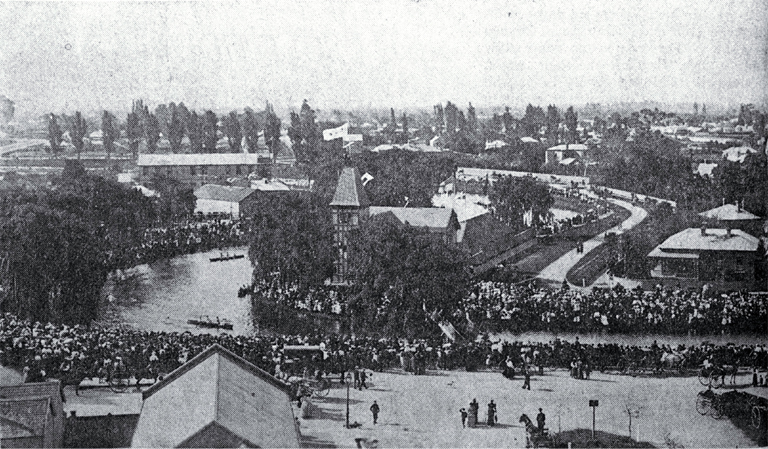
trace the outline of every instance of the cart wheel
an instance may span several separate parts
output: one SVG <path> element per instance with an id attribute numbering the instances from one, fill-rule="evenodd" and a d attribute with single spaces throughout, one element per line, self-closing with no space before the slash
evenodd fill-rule
<path id="1" fill-rule="evenodd" d="M 696 402 L 696 411 L 702 415 L 706 415 L 708 413 L 711 402 L 709 399 L 700 394 L 698 394 Z"/>
<path id="2" fill-rule="evenodd" d="M 709 386 L 711 382 L 710 379 L 709 375 L 704 375 L 704 370 L 700 370 L 698 374 L 698 379 L 701 385 L 704 386 Z"/>
<path id="3" fill-rule="evenodd" d="M 721 419 L 723 416 L 723 409 L 724 405 L 721 400 L 715 400 L 711 405 L 710 410 L 711 408 L 711 412 L 710 414 L 713 418 L 717 419 Z"/>
<path id="4" fill-rule="evenodd" d="M 315 393 L 320 397 L 325 397 L 329 394 L 330 388 L 330 381 L 326 379 L 321 379 L 317 384 L 315 388 Z"/>
<path id="5" fill-rule="evenodd" d="M 109 385 L 113 392 L 118 393 L 123 393 L 128 389 L 129 385 L 129 379 L 121 377 L 114 377 L 109 380 Z"/>
<path id="6" fill-rule="evenodd" d="M 756 406 L 753 406 L 751 412 L 751 424 L 755 429 L 759 429 L 761 427 L 762 415 L 760 407 Z"/>

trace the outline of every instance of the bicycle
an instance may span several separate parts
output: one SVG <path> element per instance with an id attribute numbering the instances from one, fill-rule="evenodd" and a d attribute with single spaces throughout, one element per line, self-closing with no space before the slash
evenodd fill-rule
<path id="1" fill-rule="evenodd" d="M 764 413 L 768 412 L 768 407 L 759 405 L 753 405 L 751 409 L 751 424 L 755 429 L 759 429 L 762 426 L 763 416 Z"/>
<path id="2" fill-rule="evenodd" d="M 710 390 L 706 390 L 698 393 L 696 403 L 696 408 L 697 412 L 704 416 L 708 414 L 716 419 L 722 418 L 724 414 L 725 405 L 720 396 Z"/>
<path id="3" fill-rule="evenodd" d="M 718 389 L 723 386 L 724 382 L 724 377 L 725 375 L 723 369 L 713 368 L 702 368 L 698 374 L 698 379 L 701 385 L 713 388 Z"/>

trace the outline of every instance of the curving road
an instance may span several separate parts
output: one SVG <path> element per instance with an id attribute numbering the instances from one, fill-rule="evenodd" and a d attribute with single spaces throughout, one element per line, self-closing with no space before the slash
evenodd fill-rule
<path id="1" fill-rule="evenodd" d="M 0 146 L 0 157 L 4 157 L 10 154 L 32 147 L 40 145 L 47 145 L 49 144 L 48 140 L 44 139 L 15 139 L 14 138 L 15 142 L 4 146 Z"/>
<path id="2" fill-rule="evenodd" d="M 565 254 L 542 270 L 536 277 L 539 279 L 561 283 L 565 280 L 566 275 L 571 268 L 589 252 L 600 245 L 605 242 L 605 234 L 613 232 L 621 232 L 632 228 L 644 220 L 647 216 L 647 211 L 628 202 L 616 199 L 607 199 L 612 203 L 630 211 L 631 216 L 617 226 L 606 231 L 584 242 L 584 252 L 579 254 L 574 249 Z"/>

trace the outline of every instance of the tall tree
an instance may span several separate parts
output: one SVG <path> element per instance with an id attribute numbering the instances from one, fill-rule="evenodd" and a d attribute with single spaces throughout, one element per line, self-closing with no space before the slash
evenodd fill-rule
<path id="1" fill-rule="evenodd" d="M 290 115 L 291 123 L 287 131 L 289 139 L 291 140 L 293 150 L 298 162 L 304 163 L 309 159 L 305 150 L 305 146 L 301 126 L 301 119 L 299 115 L 291 110 Z"/>
<path id="2" fill-rule="evenodd" d="M 554 105 L 549 105 L 547 108 L 547 115 L 546 119 L 547 125 L 547 129 L 546 134 L 548 143 L 555 145 L 558 143 L 559 127 L 561 120 L 560 114 L 558 108 Z"/>
<path id="3" fill-rule="evenodd" d="M 152 114 L 147 114 L 146 123 L 144 124 L 144 128 L 146 143 L 147 150 L 150 154 L 157 152 L 157 145 L 160 139 L 160 127 L 159 122 L 156 116 Z"/>
<path id="4" fill-rule="evenodd" d="M 541 107 L 529 104 L 527 105 L 525 115 L 521 121 L 523 128 L 523 133 L 525 136 L 538 137 L 540 130 L 546 123 L 546 116 Z"/>
<path id="5" fill-rule="evenodd" d="M 204 151 L 207 153 L 217 153 L 218 131 L 218 120 L 215 113 L 210 110 L 207 110 L 203 118 L 202 129 L 203 143 Z"/>
<path id="6" fill-rule="evenodd" d="M 574 110 L 573 106 L 569 106 L 565 113 L 564 121 L 567 128 L 567 132 L 566 139 L 567 143 L 573 144 L 578 142 L 578 137 L 577 124 L 578 120 L 576 112 Z"/>
<path id="7" fill-rule="evenodd" d="M 458 126 L 458 108 L 453 104 L 449 101 L 446 105 L 444 110 L 446 127 L 446 132 L 450 135 L 456 133 Z"/>
<path id="8" fill-rule="evenodd" d="M 57 155 L 61 150 L 62 135 L 63 133 L 58 123 L 57 118 L 53 113 L 50 113 L 48 119 L 48 138 L 50 145 L 52 154 Z"/>
<path id="9" fill-rule="evenodd" d="M 168 125 L 170 121 L 171 117 L 171 110 L 175 108 L 175 104 L 171 103 L 170 105 L 161 104 L 156 107 L 154 113 L 158 121 L 160 132 L 163 136 L 167 138 L 169 133 Z"/>
<path id="10" fill-rule="evenodd" d="M 134 159 L 136 158 L 138 154 L 139 144 L 140 140 L 144 133 L 139 114 L 135 112 L 132 112 L 127 114 L 126 125 L 126 134 L 128 139 L 131 152 Z"/>
<path id="11" fill-rule="evenodd" d="M 281 130 L 281 123 L 274 110 L 273 106 L 267 101 L 266 108 L 266 117 L 264 127 L 264 136 L 265 142 L 268 147 L 269 148 L 273 158 L 273 162 L 276 162 L 276 158 L 279 147 Z"/>
<path id="12" fill-rule="evenodd" d="M 408 128 L 409 126 L 407 115 L 404 111 L 402 117 L 401 121 L 403 128 L 402 139 L 403 143 L 407 144 L 409 141 L 410 136 Z"/>
<path id="13" fill-rule="evenodd" d="M 76 149 L 77 153 L 77 158 L 79 161 L 81 152 L 84 146 L 84 139 L 87 134 L 87 124 L 85 120 L 81 115 L 80 111 L 76 111 L 70 131 L 72 142 Z"/>
<path id="14" fill-rule="evenodd" d="M 258 121 L 255 112 L 249 107 L 245 107 L 242 122 L 242 129 L 245 140 L 247 151 L 254 153 L 258 150 L 258 143 L 260 130 Z"/>
<path id="15" fill-rule="evenodd" d="M 306 100 L 305 99 L 300 110 L 301 128 L 302 136 L 308 161 L 312 163 L 316 162 L 320 155 L 320 137 L 316 121 L 315 113 Z"/>
<path id="16" fill-rule="evenodd" d="M 237 153 L 241 151 L 242 135 L 242 130 L 238 116 L 237 111 L 233 111 L 227 116 L 225 116 L 223 123 L 223 131 L 226 136 L 231 152 Z"/>
<path id="17" fill-rule="evenodd" d="M 181 146 L 185 130 L 185 122 L 179 107 L 172 103 L 169 106 L 169 116 L 166 128 L 167 128 L 167 135 L 172 153 L 177 153 L 181 152 Z"/>
<path id="18" fill-rule="evenodd" d="M 478 129 L 478 125 L 476 113 L 475 109 L 470 102 L 468 106 L 467 113 L 467 131 L 472 134 L 477 133 Z"/>
<path id="19" fill-rule="evenodd" d="M 105 110 L 102 115 L 102 121 L 101 126 L 103 141 L 107 159 L 111 157 L 115 147 L 114 143 L 120 136 L 120 132 L 116 117 L 107 111 Z"/>
<path id="20" fill-rule="evenodd" d="M 441 103 L 434 106 L 434 114 L 435 126 L 437 134 L 442 134 L 445 130 L 445 120 L 444 109 Z"/>
<path id="21" fill-rule="evenodd" d="M 203 135 L 202 118 L 194 111 L 192 111 L 189 116 L 186 127 L 189 139 L 190 139 L 190 152 L 194 154 L 203 153 Z"/>

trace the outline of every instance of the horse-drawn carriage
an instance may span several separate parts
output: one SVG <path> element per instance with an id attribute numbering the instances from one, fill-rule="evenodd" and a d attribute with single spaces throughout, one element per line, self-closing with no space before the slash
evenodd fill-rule
<path id="1" fill-rule="evenodd" d="M 540 429 L 537 425 L 536 426 L 526 414 L 522 414 L 519 419 L 519 423 L 524 424 L 526 431 L 526 447 L 540 448 L 541 447 L 553 447 L 554 440 L 547 428 Z"/>

